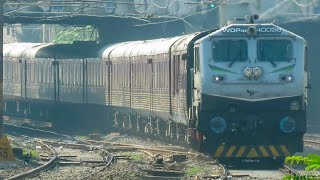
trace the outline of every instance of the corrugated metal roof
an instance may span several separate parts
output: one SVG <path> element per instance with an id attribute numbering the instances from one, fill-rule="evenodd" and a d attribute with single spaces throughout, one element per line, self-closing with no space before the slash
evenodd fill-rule
<path id="1" fill-rule="evenodd" d="M 4 56 L 27 58 L 31 60 L 31 59 L 44 58 L 71 59 L 94 58 L 98 58 L 99 45 L 94 42 L 76 42 L 72 44 L 64 44 L 42 43 L 12 43 L 4 45 Z"/>
<path id="2" fill-rule="evenodd" d="M 40 45 L 40 43 L 11 43 L 7 44 L 4 44 L 3 49 L 3 55 L 6 57 L 11 56 L 9 57 L 15 58 L 19 58 L 23 57 L 25 52 L 31 48 Z"/>
<path id="3" fill-rule="evenodd" d="M 51 45 L 53 44 L 42 44 L 40 45 L 26 50 L 24 57 L 30 59 L 35 59 L 36 54 L 42 49 Z"/>
<path id="4" fill-rule="evenodd" d="M 179 43 L 175 46 L 175 51 L 180 51 L 178 50 L 186 49 L 187 44 L 198 34 L 188 34 L 190 35 L 179 36 L 171 38 L 165 38 L 152 40 L 140 41 L 133 41 L 114 44 L 109 46 L 103 51 L 102 56 L 104 59 L 108 59 L 109 53 L 111 58 L 123 57 L 127 57 L 127 58 L 131 57 L 142 56 L 151 56 L 155 55 L 168 53 L 171 46 L 175 45 L 175 43 Z"/>

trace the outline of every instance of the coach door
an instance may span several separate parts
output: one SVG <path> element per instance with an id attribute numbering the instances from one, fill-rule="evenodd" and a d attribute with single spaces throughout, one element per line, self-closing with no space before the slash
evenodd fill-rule
<path id="1" fill-rule="evenodd" d="M 145 77 L 148 77 L 148 80 L 146 79 L 148 81 L 147 84 L 149 84 L 150 90 L 150 112 L 154 111 L 153 110 L 153 95 L 154 83 L 153 85 L 154 74 L 153 59 L 150 57 L 148 57 L 147 60 L 148 65 L 147 69 L 147 74 L 145 74 Z"/>
<path id="2" fill-rule="evenodd" d="M 180 100 L 179 102 L 181 78 L 180 75 L 180 60 L 181 62 L 180 55 L 178 54 L 175 55 L 173 55 L 172 68 L 172 88 L 173 104 L 172 102 L 173 112 L 177 113 L 180 105 L 179 106 Z"/>

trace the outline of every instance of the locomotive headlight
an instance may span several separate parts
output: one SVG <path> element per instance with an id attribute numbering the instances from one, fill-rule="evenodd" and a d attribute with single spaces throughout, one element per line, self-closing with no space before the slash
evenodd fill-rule
<path id="1" fill-rule="evenodd" d="M 262 74 L 262 69 L 261 69 L 257 67 L 253 69 L 253 75 L 256 77 L 260 77 Z"/>
<path id="2" fill-rule="evenodd" d="M 293 80 L 293 76 L 291 75 L 287 75 L 286 78 L 287 83 L 288 82 L 292 82 Z"/>
<path id="3" fill-rule="evenodd" d="M 224 78 L 223 77 L 218 75 L 214 75 L 212 80 L 214 81 L 212 82 L 219 82 L 223 80 Z"/>
<path id="4" fill-rule="evenodd" d="M 251 77 L 253 73 L 253 70 L 250 68 L 248 67 L 244 69 L 244 73 L 246 77 Z"/>
<path id="5" fill-rule="evenodd" d="M 294 111 L 298 111 L 300 109 L 300 105 L 298 101 L 292 101 L 290 104 L 290 110 Z"/>
<path id="6" fill-rule="evenodd" d="M 215 133 L 219 134 L 224 132 L 226 128 L 226 123 L 225 119 L 219 116 L 215 117 L 210 120 L 210 129 Z"/>
<path id="7" fill-rule="evenodd" d="M 282 77 L 281 75 L 281 80 L 287 82 L 293 82 L 293 78 L 294 80 L 293 75 L 283 75 Z"/>
<path id="8" fill-rule="evenodd" d="M 295 129 L 296 124 L 295 120 L 291 117 L 289 116 L 288 116 L 284 117 L 284 118 L 280 120 L 280 130 L 285 133 L 292 133 Z"/>

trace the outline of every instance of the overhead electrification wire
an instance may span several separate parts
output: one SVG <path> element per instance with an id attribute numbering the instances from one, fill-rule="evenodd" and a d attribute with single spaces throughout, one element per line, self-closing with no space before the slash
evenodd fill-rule
<path id="1" fill-rule="evenodd" d="M 301 7 L 305 7 L 309 6 L 315 2 L 320 0 L 314 0 L 306 4 L 302 4 L 298 2 L 295 0 L 292 1 L 297 5 Z"/>
<path id="2" fill-rule="evenodd" d="M 174 0 L 171 4 L 170 1 L 172 0 L 169 0 L 168 3 L 168 5 L 164 7 L 157 4 L 153 1 L 151 4 L 158 8 L 163 9 L 167 9 L 167 8 L 172 6 L 174 3 L 178 1 L 179 0 Z"/>
<path id="3" fill-rule="evenodd" d="M 158 22 L 141 24 L 137 25 L 135 25 L 133 26 L 138 26 L 139 28 L 139 26 L 154 25 L 160 24 L 173 22 L 181 20 L 192 16 L 198 14 L 206 13 L 214 10 L 217 9 L 218 6 L 215 7 L 210 9 L 200 11 L 200 12 L 191 13 L 191 14 L 181 17 L 175 17 L 175 19 L 169 20 Z M 219 5 L 225 4 L 230 0 L 227 0 L 222 3 Z"/>
<path id="4" fill-rule="evenodd" d="M 20 8 L 7 12 L 2 15 L 7 15 L 21 10 L 32 6 L 34 5 L 38 5 L 42 3 L 44 1 L 40 1 L 38 2 L 29 4 Z M 18 4 L 20 4 L 19 2 Z"/>
<path id="5" fill-rule="evenodd" d="M 130 18 L 138 20 L 143 22 L 147 22 L 145 24 L 135 25 L 137 26 L 141 26 L 148 25 L 165 23 L 170 22 L 181 20 L 194 29 L 196 28 L 191 24 L 185 21 L 185 18 L 198 14 L 205 13 L 211 11 L 212 11 L 217 8 L 217 6 L 208 10 L 203 10 L 181 17 L 175 17 L 174 15 L 188 11 L 189 9 L 204 5 L 204 4 L 200 2 L 192 6 L 190 6 L 181 10 L 161 16 L 155 16 L 155 18 L 163 18 L 172 19 L 165 21 L 152 23 L 151 21 L 146 18 L 148 18 L 147 16 L 143 16 L 140 14 L 131 14 L 123 16 L 115 15 L 89 15 L 82 13 L 83 14 L 75 13 L 77 14 L 71 13 L 65 13 L 65 15 L 61 14 L 61 12 L 56 15 L 53 14 L 55 13 L 47 13 L 45 14 L 50 16 L 42 17 L 44 18 L 42 19 L 47 21 L 54 20 L 61 20 L 74 17 L 75 16 L 80 16 L 82 15 L 90 17 L 91 16 L 98 17 L 104 17 L 125 18 Z M 7 15 L 13 12 L 15 12 L 28 7 L 32 5 L 47 5 L 49 4 L 42 2 L 44 1 L 38 1 L 38 2 L 30 4 L 28 4 L 28 6 L 17 9 L 13 11 L 8 12 L 4 15 Z M 166 8 L 171 6 L 175 3 L 180 1 L 181 2 L 189 2 L 185 0 L 174 0 L 170 2 L 172 0 L 169 0 L 168 5 Z M 97 0 L 94 0 L 90 1 L 84 1 L 87 2 L 111 2 L 109 1 Z M 61 4 L 68 3 L 71 1 L 61 1 Z M 220 4 L 225 4 L 230 0 L 226 0 Z M 21 15 L 18 17 L 29 17 L 27 16 L 21 16 Z M 38 20 L 39 22 L 42 21 L 42 20 Z M 122 3 L 127 3 L 125 2 L 121 2 Z M 120 3 L 120 2 L 116 2 L 116 3 Z M 20 3 L 18 4 L 22 4 L 24 3 Z M 30 14 L 32 13 L 31 11 Z"/>
<path id="6" fill-rule="evenodd" d="M 165 15 L 161 15 L 157 17 L 166 17 L 179 14 L 180 13 L 190 10 L 190 9 L 198 7 L 204 5 L 202 4 L 195 4 L 197 5 L 190 6 L 186 8 L 185 8 L 182 10 L 181 10 L 171 13 Z"/>

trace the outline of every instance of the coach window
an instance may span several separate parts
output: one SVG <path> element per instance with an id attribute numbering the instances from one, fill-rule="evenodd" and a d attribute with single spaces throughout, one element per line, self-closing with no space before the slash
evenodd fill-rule
<path id="1" fill-rule="evenodd" d="M 11 69 L 10 65 L 11 63 L 12 62 L 8 61 L 7 66 L 7 76 L 8 80 L 11 80 L 11 76 L 10 78 L 11 72 L 11 71 L 10 67 Z"/>
<path id="2" fill-rule="evenodd" d="M 40 83 L 43 83 L 43 63 L 39 63 L 39 79 Z"/>
<path id="3" fill-rule="evenodd" d="M 200 60 L 199 47 L 195 47 L 195 72 L 199 72 L 200 70 Z"/>
<path id="4" fill-rule="evenodd" d="M 307 54 L 308 48 L 309 47 L 305 46 L 304 59 L 304 67 L 306 71 L 308 68 L 308 59 Z"/>
<path id="5" fill-rule="evenodd" d="M 3 79 L 6 80 L 7 78 L 7 73 L 6 75 L 7 71 L 7 62 L 5 59 L 3 62 Z"/>
<path id="6" fill-rule="evenodd" d="M 36 62 L 34 62 L 34 72 L 33 70 L 34 74 L 34 82 L 37 83 L 38 83 L 38 79 L 39 81 L 38 76 L 39 72 L 38 67 L 38 63 Z"/>
<path id="7" fill-rule="evenodd" d="M 36 63 L 32 62 L 30 64 L 30 74 L 31 80 L 30 78 L 32 84 L 33 83 L 35 82 L 35 64 Z"/>
<path id="8" fill-rule="evenodd" d="M 9 68 L 8 70 L 9 66 L 9 61 L 6 61 L 4 71 L 5 76 L 8 81 L 9 77 L 8 78 L 9 74 Z"/>

